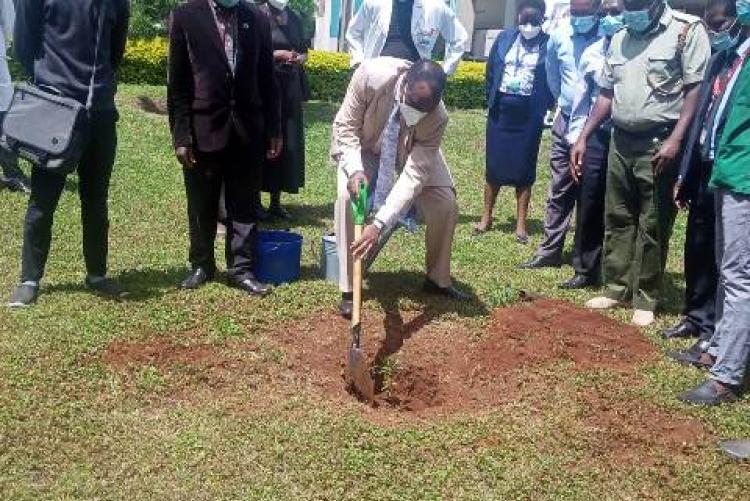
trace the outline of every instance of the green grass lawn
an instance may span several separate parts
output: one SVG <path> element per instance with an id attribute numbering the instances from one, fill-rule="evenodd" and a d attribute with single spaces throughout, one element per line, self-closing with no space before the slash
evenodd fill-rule
<path id="1" fill-rule="evenodd" d="M 336 179 L 327 159 L 333 104 L 311 103 L 307 109 L 308 183 L 302 195 L 285 199 L 296 218 L 293 228 L 304 234 L 303 279 L 260 301 L 216 283 L 192 294 L 174 290 L 186 270 L 187 232 L 184 191 L 180 170 L 172 154 L 165 117 L 140 111 L 135 105 L 139 96 L 163 98 L 163 88 L 123 87 L 121 94 L 120 148 L 111 191 L 111 273 L 134 293 L 132 300 L 116 304 L 90 296 L 82 287 L 81 235 L 75 177 L 71 177 L 56 217 L 52 253 L 39 306 L 19 313 L 0 308 L 0 499 L 216 500 L 220 499 L 333 500 L 490 499 L 494 500 L 685 499 L 736 500 L 749 498 L 750 468 L 727 460 L 714 448 L 718 437 L 750 437 L 750 406 L 746 403 L 704 411 L 679 404 L 674 396 L 702 379 L 699 372 L 678 367 L 660 356 L 625 380 L 602 372 L 583 377 L 562 365 L 540 369 L 533 377 L 548 383 L 508 404 L 485 412 L 390 424 L 372 422 L 356 401 L 331 403 L 312 386 L 284 372 L 285 353 L 275 345 L 271 331 L 275 323 L 333 309 L 339 296 L 335 287 L 318 278 L 317 249 L 320 236 L 331 228 Z M 480 112 L 455 112 L 446 136 L 445 152 L 457 183 L 461 215 L 455 243 L 454 276 L 479 299 L 452 312 L 450 305 L 413 293 L 422 281 L 423 246 L 421 236 L 398 235 L 377 264 L 368 294 L 371 311 L 388 304 L 439 312 L 440 320 L 454 321 L 479 331 L 492 308 L 510 303 L 520 289 L 580 303 L 590 294 L 561 292 L 556 284 L 572 275 L 572 268 L 528 273 L 513 267 L 530 256 L 541 238 L 548 156 L 543 146 L 531 215 L 532 242 L 526 248 L 514 242 L 512 216 L 516 210 L 511 191 L 501 194 L 495 231 L 478 240 L 469 234 L 480 213 L 484 155 L 484 115 Z M 648 440 L 620 461 L 597 453 L 606 444 L 592 439 L 591 430 L 581 425 L 578 392 L 597 387 L 625 406 L 648 406 L 704 424 L 707 436 L 676 454 Z M 185 346 L 210 344 L 226 355 L 228 362 L 219 392 L 199 370 L 185 363 L 165 367 L 146 363 L 120 371 L 103 357 L 113 342 L 179 339 Z M 0 195 L 0 292 L 4 301 L 17 280 L 25 199 L 4 191 Z M 675 321 L 680 310 L 682 253 L 685 218 L 680 216 L 669 265 L 668 312 L 648 334 L 655 352 L 663 353 L 672 345 L 657 339 L 657 330 Z M 636 378 L 640 385 L 619 384 Z M 614 314 L 626 321 L 625 311 Z"/>

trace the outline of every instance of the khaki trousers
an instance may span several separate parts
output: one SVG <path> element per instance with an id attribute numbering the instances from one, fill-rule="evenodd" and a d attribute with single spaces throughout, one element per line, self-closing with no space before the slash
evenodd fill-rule
<path id="1" fill-rule="evenodd" d="M 426 269 L 427 277 L 441 287 L 448 287 L 452 285 L 450 265 L 454 233 L 458 220 L 458 207 L 455 192 L 452 187 L 424 187 L 413 203 L 426 224 Z M 339 285 L 342 292 L 347 293 L 352 291 L 352 270 L 353 260 L 349 249 L 353 241 L 354 227 L 349 193 L 347 188 L 348 178 L 342 169 L 337 169 L 337 200 L 335 206 L 335 229 L 339 262 Z M 363 156 L 366 172 L 370 178 L 379 164 L 379 158 L 374 156 Z"/>

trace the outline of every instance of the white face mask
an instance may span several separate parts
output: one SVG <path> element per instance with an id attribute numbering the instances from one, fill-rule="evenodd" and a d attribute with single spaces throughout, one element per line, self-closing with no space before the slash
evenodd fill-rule
<path id="1" fill-rule="evenodd" d="M 413 127 L 428 114 L 420 111 L 405 103 L 399 103 L 400 112 L 405 122 L 408 127 Z"/>
<path id="2" fill-rule="evenodd" d="M 289 2 L 289 0 L 268 0 L 268 3 L 273 7 L 279 10 L 284 10 L 287 6 Z"/>
<path id="3" fill-rule="evenodd" d="M 541 26 L 536 26 L 529 24 L 519 25 L 519 30 L 522 36 L 527 40 L 533 39 L 540 34 L 541 30 Z"/>

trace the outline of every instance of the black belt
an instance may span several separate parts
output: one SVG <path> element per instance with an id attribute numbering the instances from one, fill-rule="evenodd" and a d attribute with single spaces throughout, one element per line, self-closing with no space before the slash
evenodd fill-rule
<path id="1" fill-rule="evenodd" d="M 638 140 L 661 139 L 668 137 L 671 134 L 675 127 L 677 122 L 675 121 L 656 127 L 641 131 L 631 131 L 615 126 L 614 129 L 616 134 L 621 135 L 633 140 Z"/>

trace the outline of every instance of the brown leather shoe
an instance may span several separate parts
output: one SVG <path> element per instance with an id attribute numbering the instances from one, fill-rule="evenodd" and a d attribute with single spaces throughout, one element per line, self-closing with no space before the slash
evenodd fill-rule
<path id="1" fill-rule="evenodd" d="M 716 363 L 716 358 L 704 351 L 700 356 L 695 364 L 696 367 L 710 369 Z"/>

